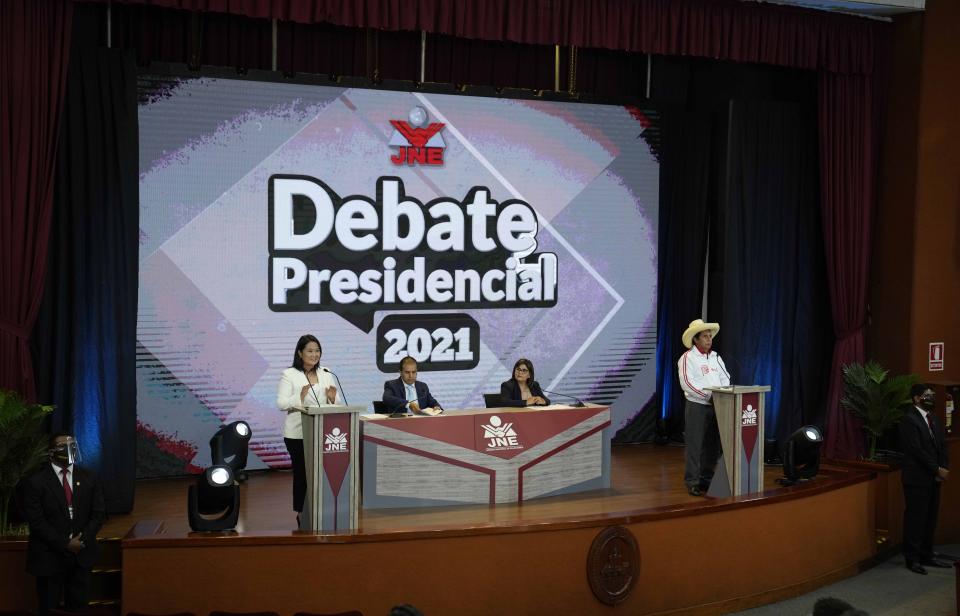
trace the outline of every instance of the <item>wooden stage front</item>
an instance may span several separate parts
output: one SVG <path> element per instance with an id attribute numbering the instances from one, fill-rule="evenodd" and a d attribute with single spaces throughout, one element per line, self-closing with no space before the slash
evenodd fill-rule
<path id="1" fill-rule="evenodd" d="M 188 611 L 203 615 L 211 610 L 333 613 L 356 609 L 368 616 L 381 616 L 394 604 L 412 603 L 429 616 L 483 614 L 722 613 L 782 599 L 856 573 L 877 554 L 877 501 L 888 497 L 878 490 L 875 471 L 824 466 L 819 477 L 803 486 L 784 488 L 775 484 L 781 468 L 767 467 L 762 495 L 723 499 L 690 497 L 683 486 L 683 447 L 615 446 L 612 456 L 610 489 L 512 504 L 362 511 L 359 529 L 354 533 L 314 534 L 294 531 L 290 472 L 253 473 L 242 489 L 242 510 L 238 532 L 214 535 L 189 533 L 186 512 L 188 478 L 138 482 L 134 512 L 109 519 L 100 536 L 122 536 L 122 610 L 159 614 Z M 611 526 L 623 526 L 635 537 L 639 551 L 638 582 L 622 603 L 612 607 L 597 600 L 587 580 L 588 554 L 596 536 Z"/>
<path id="2" fill-rule="evenodd" d="M 683 448 L 645 445 L 613 448 L 611 489 L 526 502 L 521 505 L 473 506 L 362 512 L 359 530 L 350 534 L 320 535 L 294 532 L 289 473 L 253 474 L 243 487 L 241 524 L 236 535 L 212 536 L 189 534 L 185 514 L 188 479 L 139 482 L 134 513 L 112 519 L 104 532 L 119 535 L 141 522 L 123 543 L 123 610 L 159 613 L 221 609 L 239 611 L 272 610 L 286 615 L 297 611 L 334 612 L 357 609 L 368 615 L 385 615 L 393 604 L 412 603 L 429 615 L 456 614 L 606 613 L 613 609 L 635 614 L 690 610 L 711 613 L 768 602 L 852 574 L 877 551 L 869 472 L 827 467 L 819 478 L 802 487 L 780 488 L 775 481 L 781 469 L 768 468 L 763 496 L 714 500 L 688 496 L 682 481 Z M 640 558 L 639 580 L 624 602 L 613 608 L 595 599 L 587 579 L 587 556 L 594 537 L 609 526 L 624 526 L 636 537 Z"/>

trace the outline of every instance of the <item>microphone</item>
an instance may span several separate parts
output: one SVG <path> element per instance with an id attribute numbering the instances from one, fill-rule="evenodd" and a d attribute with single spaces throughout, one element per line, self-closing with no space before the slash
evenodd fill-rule
<path id="1" fill-rule="evenodd" d="M 314 398 L 318 405 L 318 407 L 322 405 L 315 391 L 312 383 L 310 383 L 305 370 L 303 372 L 305 377 L 308 381 L 309 388 Z"/>
<path id="2" fill-rule="evenodd" d="M 585 405 L 583 401 L 576 397 L 570 395 L 552 391 L 542 389 L 543 392 L 547 394 L 564 397 L 575 401 L 575 404 L 570 406 L 577 407 L 584 407 Z"/>
<path id="3" fill-rule="evenodd" d="M 732 356 L 728 356 L 728 360 L 732 361 L 738 373 L 742 376 L 743 372 L 742 367 L 736 358 Z M 725 362 L 720 364 L 732 386 L 733 384 L 733 380 L 731 375 L 725 366 Z M 721 357 L 718 353 L 718 358 Z"/>
<path id="4" fill-rule="evenodd" d="M 322 370 L 334 376 L 337 382 L 339 390 L 344 400 L 344 404 L 348 404 L 347 397 L 346 399 L 345 393 L 337 375 L 328 369 L 325 366 Z"/>

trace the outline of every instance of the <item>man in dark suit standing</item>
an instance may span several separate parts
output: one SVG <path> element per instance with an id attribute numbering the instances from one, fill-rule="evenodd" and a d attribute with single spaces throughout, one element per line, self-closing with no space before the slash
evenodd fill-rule
<path id="1" fill-rule="evenodd" d="M 62 596 L 64 608 L 71 612 L 86 609 L 89 575 L 98 553 L 97 534 L 105 518 L 105 508 L 102 487 L 94 473 L 76 464 L 79 452 L 76 440 L 70 434 L 57 434 L 50 439 L 50 462 L 24 481 L 22 488 L 23 507 L 30 531 L 26 566 L 27 572 L 37 577 L 38 611 L 41 615 L 60 607 Z"/>
<path id="2" fill-rule="evenodd" d="M 940 484 L 949 477 L 947 452 L 943 427 L 933 414 L 935 394 L 926 384 L 916 384 L 911 388 L 912 406 L 906 410 L 899 426 L 900 442 L 903 453 L 902 481 L 904 490 L 905 510 L 903 520 L 903 550 L 906 567 L 914 573 L 927 574 L 925 566 L 948 568 L 952 565 L 935 559 L 933 549 L 933 539 L 936 528 L 940 497 Z"/>
<path id="3" fill-rule="evenodd" d="M 424 383 L 417 380 L 417 361 L 408 355 L 400 361 L 400 378 L 385 382 L 383 395 L 382 399 L 390 413 L 400 413 L 406 411 L 416 414 L 420 413 L 437 414 L 428 410 L 432 409 L 438 412 L 442 410 L 440 404 L 431 394 L 428 386 Z"/>

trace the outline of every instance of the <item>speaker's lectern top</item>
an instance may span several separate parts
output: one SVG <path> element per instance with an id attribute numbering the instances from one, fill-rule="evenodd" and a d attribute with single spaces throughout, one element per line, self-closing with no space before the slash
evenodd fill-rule
<path id="1" fill-rule="evenodd" d="M 292 407 L 293 410 L 298 411 L 307 415 L 321 415 L 343 413 L 362 413 L 368 410 L 365 406 L 353 405 L 323 405 L 319 406 Z"/>
<path id="2" fill-rule="evenodd" d="M 709 387 L 703 388 L 709 391 L 731 394 L 733 395 L 746 393 L 767 392 L 772 388 L 770 386 L 754 385 L 728 385 L 730 386 L 714 387 Z"/>

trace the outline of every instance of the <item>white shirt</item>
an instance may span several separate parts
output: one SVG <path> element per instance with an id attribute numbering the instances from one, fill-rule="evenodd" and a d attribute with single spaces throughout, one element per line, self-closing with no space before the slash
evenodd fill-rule
<path id="1" fill-rule="evenodd" d="M 305 373 L 301 370 L 291 367 L 284 370 L 282 374 L 277 393 L 277 407 L 287 413 L 284 424 L 283 433 L 284 438 L 299 439 L 303 438 L 301 413 L 293 408 L 308 406 L 329 406 L 326 401 L 326 391 L 328 387 L 337 385 L 331 373 L 325 372 L 323 367 L 317 366 L 317 372 L 318 384 L 313 386 L 313 390 L 316 394 L 316 399 L 308 390 L 307 397 L 301 400 L 301 391 L 304 386 L 310 384 Z M 341 405 L 343 400 L 338 387 L 335 404 Z"/>
<path id="2" fill-rule="evenodd" d="M 410 412 L 410 404 L 418 399 L 416 391 L 415 384 L 408 384 L 401 379 L 405 389 L 405 394 L 407 402 L 405 408 Z"/>
<path id="3" fill-rule="evenodd" d="M 933 438 L 933 433 L 931 424 L 927 418 L 928 412 L 920 407 L 915 405 L 915 407 L 921 415 L 923 419 L 925 424 L 927 425 L 928 431 Z"/>
<path id="4" fill-rule="evenodd" d="M 677 363 L 679 379 L 686 399 L 696 403 L 707 405 L 711 403 L 712 392 L 706 391 L 706 387 L 722 387 L 730 384 L 730 377 L 720 356 L 712 351 L 705 355 L 695 345 L 680 357 Z"/>

